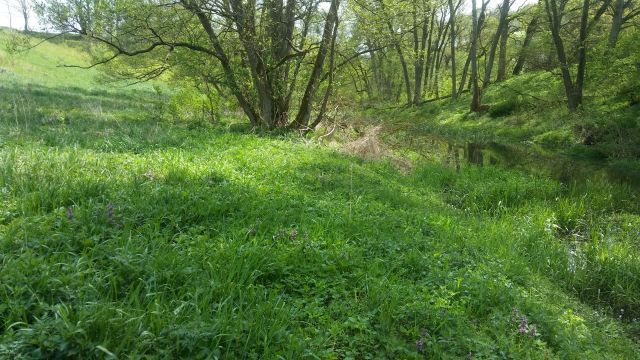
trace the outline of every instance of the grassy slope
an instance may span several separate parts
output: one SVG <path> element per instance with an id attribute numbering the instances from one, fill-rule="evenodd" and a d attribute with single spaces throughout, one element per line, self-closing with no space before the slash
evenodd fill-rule
<path id="1" fill-rule="evenodd" d="M 388 164 L 365 162 L 327 149 L 288 138 L 242 134 L 207 125 L 182 126 L 154 120 L 154 95 L 102 88 L 84 81 L 41 84 L 13 70 L 32 65 L 47 51 L 42 48 L 8 65 L 5 53 L 0 97 L 0 181 L 0 358 L 106 357 L 110 352 L 124 358 L 142 355 L 167 358 L 464 358 L 471 352 L 475 358 L 633 359 L 640 350 L 633 338 L 639 332 L 633 318 L 640 315 L 640 264 L 638 260 L 638 202 L 626 189 L 594 186 L 593 192 L 575 194 L 550 180 L 497 169 L 463 168 L 461 174 L 438 164 L 422 164 L 405 176 Z M 529 335 L 517 331 L 526 315 Z M 30 105 L 30 109 L 5 105 L 13 101 Z M 425 343 L 422 352 L 415 346 L 421 335 Z"/>

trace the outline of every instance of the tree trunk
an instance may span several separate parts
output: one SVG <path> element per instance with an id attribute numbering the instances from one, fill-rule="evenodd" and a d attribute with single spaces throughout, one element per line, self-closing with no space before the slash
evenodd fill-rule
<path id="1" fill-rule="evenodd" d="M 556 50 L 556 52 L 560 66 L 564 86 L 567 99 L 567 104 L 570 112 L 576 112 L 578 105 L 573 82 L 570 73 L 569 66 L 564 47 L 564 44 L 560 35 L 560 27 L 561 15 L 558 10 L 556 0 L 545 0 L 545 7 L 550 27 L 552 37 Z"/>
<path id="2" fill-rule="evenodd" d="M 532 40 L 535 33 L 536 33 L 539 22 L 538 17 L 534 16 L 527 26 L 525 33 L 525 36 L 522 47 L 519 54 L 512 74 L 515 76 L 519 75 L 523 70 L 526 58 L 526 52 Z"/>
<path id="3" fill-rule="evenodd" d="M 444 37 L 444 42 L 440 47 L 439 56 L 437 56 L 437 58 L 434 75 L 434 84 L 435 94 L 436 98 L 439 98 L 439 85 L 440 67 L 444 57 L 446 44 L 448 42 L 446 35 L 447 37 L 446 31 Z M 448 23 L 447 26 L 448 28 Z"/>
<path id="4" fill-rule="evenodd" d="M 324 118 L 329 98 L 333 89 L 334 70 L 335 48 L 336 41 L 338 33 L 338 20 L 336 19 L 334 26 L 331 44 L 329 59 L 329 81 L 321 104 L 320 109 L 316 118 L 309 128 L 314 129 Z"/>
<path id="5" fill-rule="evenodd" d="M 388 28 L 390 37 L 394 40 L 394 47 L 398 55 L 401 64 L 407 99 L 407 106 L 411 106 L 413 97 L 412 96 L 411 85 L 407 63 L 401 46 L 401 39 L 396 39 L 396 33 L 394 29 L 391 21 L 387 19 L 386 24 Z M 382 11 L 385 11 L 385 5 L 383 0 L 379 0 L 380 8 L 381 6 Z"/>
<path id="6" fill-rule="evenodd" d="M 295 129 L 307 129 L 309 122 L 313 100 L 316 94 L 324 66 L 324 62 L 330 47 L 332 38 L 334 25 L 338 20 L 338 14 L 339 0 L 332 0 L 325 24 L 320 45 L 308 83 L 301 101 L 299 110 L 295 120 L 291 125 Z"/>
<path id="7" fill-rule="evenodd" d="M 403 73 L 403 78 L 404 80 L 407 99 L 407 105 L 411 107 L 412 101 L 411 82 L 410 80 L 408 68 L 406 61 L 404 57 L 403 52 L 399 43 L 396 43 L 395 47 L 398 54 L 402 69 Z"/>
<path id="8" fill-rule="evenodd" d="M 431 65 L 433 61 L 433 35 L 435 28 L 435 22 L 436 16 L 435 9 L 433 9 L 430 15 L 431 20 L 430 21 L 430 28 L 427 43 L 427 49 L 426 68 L 424 80 L 424 87 L 427 87 L 428 83 L 428 80 L 431 76 Z"/>
<path id="9" fill-rule="evenodd" d="M 590 3 L 589 0 L 583 0 L 582 14 L 581 19 L 579 40 L 578 61 L 578 67 L 575 85 L 575 90 L 576 106 L 581 105 L 582 101 L 586 67 L 586 50 L 587 30 L 589 15 L 589 7 Z"/>
<path id="10" fill-rule="evenodd" d="M 480 110 L 480 90 L 478 84 L 477 53 L 478 27 L 478 21 L 476 5 L 476 0 L 472 0 L 472 26 L 473 30 L 471 46 L 469 57 L 471 62 L 471 77 L 473 90 L 472 101 L 470 107 L 471 112 L 476 112 Z"/>
<path id="11" fill-rule="evenodd" d="M 232 93 L 236 98 L 241 107 L 249 119 L 252 126 L 259 126 L 259 116 L 249 102 L 239 86 L 229 59 L 226 54 L 223 47 L 213 29 L 213 27 L 208 16 L 199 8 L 188 2 L 183 1 L 184 7 L 194 13 L 203 27 L 212 45 L 223 68 L 225 77 Z"/>
<path id="12" fill-rule="evenodd" d="M 509 26 L 508 21 L 503 28 L 501 34 L 499 51 L 498 64 L 498 68 L 497 73 L 496 82 L 501 82 L 505 80 L 506 74 L 507 58 L 506 60 L 507 54 L 507 43 L 509 32 L 508 30 Z"/>
<path id="13" fill-rule="evenodd" d="M 438 60 L 441 56 L 448 35 L 448 31 L 450 23 L 449 21 L 446 21 L 444 12 L 442 13 L 440 19 L 438 27 L 438 33 L 436 39 L 435 46 L 436 47 L 432 49 L 433 53 L 431 64 L 431 68 L 429 72 L 429 77 L 425 79 L 425 83 L 434 78 L 434 86 L 435 84 L 435 77 L 439 76 L 437 75 L 438 64 Z M 432 87 L 429 88 L 432 89 Z"/>
<path id="14" fill-rule="evenodd" d="M 486 88 L 490 84 L 492 70 L 495 58 L 495 54 L 497 49 L 498 44 L 503 33 L 506 27 L 508 31 L 508 17 L 510 2 L 510 0 L 503 0 L 503 2 L 500 11 L 500 17 L 498 27 L 493 37 L 485 70 L 483 82 L 483 88 Z"/>
<path id="15" fill-rule="evenodd" d="M 467 83 L 467 78 L 469 66 L 471 61 L 471 57 L 467 55 L 467 59 L 465 60 L 465 64 L 463 67 L 461 80 L 458 89 L 458 93 L 462 93 L 464 90 L 464 88 Z"/>
<path id="16" fill-rule="evenodd" d="M 29 31 L 28 21 L 29 19 L 28 9 L 24 8 L 22 10 L 24 21 L 24 31 L 25 33 Z"/>
<path id="17" fill-rule="evenodd" d="M 417 52 L 415 61 L 414 98 L 413 102 L 416 106 L 422 102 L 423 90 L 423 84 L 424 72 L 426 43 L 429 31 L 428 26 L 428 20 L 426 17 L 422 19 L 422 31 L 418 42 L 417 30 L 415 30 L 414 41 L 415 41 L 414 46 Z"/>
<path id="18" fill-rule="evenodd" d="M 625 5 L 625 0 L 615 0 L 613 16 L 612 17 L 612 25 L 609 33 L 608 42 L 608 46 L 611 48 L 615 48 L 622 25 L 623 20 L 623 16 Z"/>
<path id="19" fill-rule="evenodd" d="M 471 85 L 471 80 L 467 84 L 467 79 L 469 66 L 471 62 L 471 57 L 468 55 L 463 68 L 462 76 L 460 84 L 458 88 L 458 93 L 462 93 L 464 91 L 464 87 L 468 85 L 467 89 L 469 89 Z M 489 1 L 485 0 L 483 3 L 480 14 L 478 18 L 478 29 L 482 28 L 484 22 L 485 16 L 486 7 Z M 478 34 L 476 37 L 480 35 Z M 472 32 L 473 35 L 473 29 Z"/>
<path id="20" fill-rule="evenodd" d="M 456 83 L 456 60 L 455 47 L 456 49 L 455 40 L 455 16 L 456 10 L 453 5 L 453 0 L 448 0 L 448 3 L 450 15 L 450 32 L 451 30 L 450 39 L 451 67 L 451 86 L 452 84 L 451 96 L 452 100 L 457 100 Z"/>

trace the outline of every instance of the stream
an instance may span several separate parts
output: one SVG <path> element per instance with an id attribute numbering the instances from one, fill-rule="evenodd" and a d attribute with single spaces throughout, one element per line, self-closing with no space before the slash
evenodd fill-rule
<path id="1" fill-rule="evenodd" d="M 523 144 L 509 145 L 494 143 L 457 142 L 453 140 L 438 138 L 430 138 L 431 149 L 449 165 L 458 168 L 462 162 L 478 166 L 501 166 L 522 171 L 528 173 L 551 177 L 565 184 L 580 183 L 588 181 L 603 181 L 619 184 L 626 184 L 635 190 L 640 190 L 639 174 L 623 166 L 617 166 L 613 165 L 605 159 L 597 159 L 550 151 L 532 144 Z"/>

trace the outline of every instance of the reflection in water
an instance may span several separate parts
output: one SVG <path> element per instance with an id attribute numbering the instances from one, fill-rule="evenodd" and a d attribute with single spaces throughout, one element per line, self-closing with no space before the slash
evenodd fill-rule
<path id="1" fill-rule="evenodd" d="M 589 160 L 555 152 L 548 152 L 534 145 L 507 145 L 495 143 L 466 143 L 462 144 L 442 139 L 431 139 L 432 150 L 442 154 L 446 148 L 443 161 L 449 166 L 455 166 L 456 170 L 460 172 L 460 165 L 461 161 L 478 166 L 487 166 L 498 165 L 531 173 L 552 177 L 563 183 L 583 182 L 588 180 L 603 179 L 614 182 L 626 183 L 634 187 L 639 187 L 629 175 L 623 172 L 617 171 L 603 160 Z"/>
<path id="2" fill-rule="evenodd" d="M 480 166 L 484 166 L 483 159 L 483 146 L 479 144 L 473 143 L 468 143 L 466 147 L 466 158 L 468 163 L 475 164 Z"/>

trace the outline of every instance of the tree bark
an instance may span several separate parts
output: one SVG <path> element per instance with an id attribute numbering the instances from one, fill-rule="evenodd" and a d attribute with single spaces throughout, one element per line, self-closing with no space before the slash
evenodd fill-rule
<path id="1" fill-rule="evenodd" d="M 470 109 L 472 112 L 476 112 L 480 110 L 480 101 L 481 103 L 480 94 L 480 90 L 478 84 L 477 53 L 478 27 L 478 21 L 476 5 L 476 0 L 472 0 L 472 26 L 473 30 L 471 46 L 469 57 L 471 62 L 471 66 L 472 94 L 472 99 Z"/>
<path id="2" fill-rule="evenodd" d="M 483 88 L 486 88 L 489 84 L 491 79 L 491 75 L 495 58 L 495 54 L 501 37 L 505 29 L 508 30 L 508 16 L 510 4 L 510 0 L 503 0 L 500 10 L 500 17 L 498 27 L 493 37 L 491 45 L 484 75 L 483 84 Z"/>
<path id="3" fill-rule="evenodd" d="M 445 14 L 441 13 L 439 22 L 438 27 L 438 31 L 435 43 L 432 49 L 433 54 L 431 64 L 431 68 L 429 71 L 429 76 L 425 80 L 425 82 L 429 82 L 430 80 L 434 79 L 433 85 L 435 86 L 435 80 L 438 75 L 437 71 L 439 67 L 438 65 L 438 61 L 440 58 L 443 51 L 443 48 L 446 43 L 450 22 L 445 18 Z M 431 86 L 428 88 L 433 89 Z"/>
<path id="4" fill-rule="evenodd" d="M 337 19 L 335 20 L 332 38 L 331 42 L 331 46 L 329 58 L 329 81 L 321 104 L 320 109 L 316 118 L 309 128 L 314 129 L 324 118 L 326 111 L 327 105 L 333 89 L 334 70 L 335 56 L 335 46 L 338 33 L 338 27 L 339 23 Z"/>
<path id="5" fill-rule="evenodd" d="M 418 35 L 418 23 L 416 20 L 417 14 L 417 10 L 414 6 L 414 60 L 414 93 L 413 104 L 416 105 L 422 103 L 423 89 L 424 68 L 425 62 L 425 51 L 426 43 L 429 31 L 428 26 L 428 18 L 424 17 L 421 21 L 421 29 L 422 29 L 420 37 Z"/>
<path id="6" fill-rule="evenodd" d="M 612 25 L 609 33 L 608 40 L 608 46 L 611 48 L 615 48 L 622 25 L 623 14 L 625 7 L 625 0 L 615 0 L 613 16 L 612 17 Z"/>
<path id="7" fill-rule="evenodd" d="M 507 58 L 506 60 L 507 54 L 507 44 L 509 32 L 509 25 L 507 21 L 507 24 L 503 27 L 500 40 L 497 75 L 496 78 L 496 82 L 501 82 L 505 80 L 506 74 Z"/>
<path id="8" fill-rule="evenodd" d="M 465 86 L 469 86 L 466 88 L 469 89 L 471 85 L 471 81 L 467 82 L 468 71 L 471 61 L 471 57 L 467 56 L 464 67 L 463 66 L 462 77 L 458 89 L 458 93 L 463 93 Z M 489 0 L 485 0 L 482 5 L 482 6 L 478 20 L 478 28 L 481 29 L 484 23 L 486 7 L 488 4 Z M 473 33 L 473 28 L 472 31 Z M 479 32 L 478 35 L 479 37 Z"/>
<path id="9" fill-rule="evenodd" d="M 451 65 L 451 82 L 452 88 L 451 93 L 451 97 L 453 100 L 457 100 L 456 83 L 456 77 L 457 79 L 456 70 L 456 56 L 455 51 L 456 47 L 455 42 L 455 21 L 456 9 L 453 4 L 453 0 L 448 0 L 449 11 L 450 19 L 450 43 Z"/>
<path id="10" fill-rule="evenodd" d="M 259 116 L 255 110 L 251 105 L 239 86 L 234 74 L 231 63 L 218 38 L 214 31 L 208 16 L 203 11 L 190 1 L 186 0 L 181 0 L 185 7 L 187 9 L 194 13 L 203 27 L 213 47 L 217 57 L 223 68 L 225 77 L 230 87 L 231 92 L 237 99 L 239 104 L 249 119 L 252 126 L 258 126 L 260 123 Z"/>
<path id="11" fill-rule="evenodd" d="M 309 80 L 302 99 L 298 113 L 295 120 L 291 126 L 297 129 L 305 129 L 308 127 L 313 100 L 316 94 L 319 83 L 321 77 L 325 59 L 329 50 L 332 38 L 334 25 L 338 20 L 338 16 L 339 0 L 332 0 L 325 24 L 321 41 L 320 48 L 316 57 L 312 71 L 309 77 Z"/>
<path id="12" fill-rule="evenodd" d="M 534 16 L 528 24 L 525 32 L 525 36 L 522 47 L 512 73 L 515 76 L 519 75 L 523 70 L 526 59 L 526 52 L 538 28 L 539 20 L 537 16 Z"/>
<path id="13" fill-rule="evenodd" d="M 578 105 L 575 92 L 575 88 L 572 80 L 563 41 L 560 35 L 560 29 L 561 13 L 559 12 L 556 0 L 545 0 L 545 8 L 547 15 L 552 37 L 556 50 L 557 57 L 560 64 L 560 68 L 566 95 L 567 97 L 567 105 L 570 112 L 576 112 Z"/>
<path id="14" fill-rule="evenodd" d="M 575 85 L 575 90 L 576 106 L 578 106 L 582 103 L 583 91 L 586 68 L 586 50 L 587 30 L 589 15 L 589 6 L 590 4 L 589 0 L 583 0 L 582 14 L 581 18 L 578 53 L 578 67 Z"/>
<path id="15" fill-rule="evenodd" d="M 430 28 L 427 43 L 427 50 L 426 67 L 424 81 L 424 86 L 422 87 L 428 88 L 428 81 L 431 76 L 431 71 L 433 59 L 434 58 L 433 53 L 434 46 L 433 41 L 433 34 L 435 30 L 436 24 L 435 26 L 436 14 L 436 10 L 435 8 L 431 11 L 430 18 Z"/>

